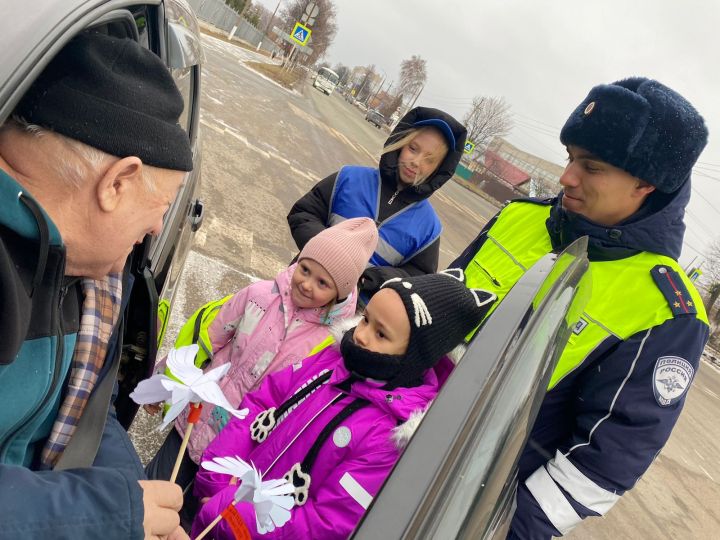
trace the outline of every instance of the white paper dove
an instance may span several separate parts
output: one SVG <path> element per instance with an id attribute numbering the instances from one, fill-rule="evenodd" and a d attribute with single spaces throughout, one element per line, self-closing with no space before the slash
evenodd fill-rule
<path id="1" fill-rule="evenodd" d="M 240 458 L 236 457 L 217 457 L 210 461 L 202 461 L 202 467 L 208 470 L 237 477 L 241 483 L 234 496 L 233 504 L 244 501 L 253 503 L 256 516 L 256 526 L 259 533 L 264 534 L 283 526 L 290 520 L 294 499 L 291 494 L 294 490 L 294 486 L 283 478 L 274 480 L 264 481 L 261 475 L 254 466 L 247 463 Z"/>
<path id="2" fill-rule="evenodd" d="M 169 403 L 170 407 L 158 429 L 162 430 L 170 424 L 185 408 L 190 403 L 200 403 L 205 402 L 224 408 L 231 414 L 240 419 L 245 418 L 249 412 L 248 408 L 240 410 L 234 409 L 223 393 L 217 383 L 228 371 L 230 367 L 229 363 L 213 369 L 205 373 L 193 363 L 198 350 L 198 345 L 194 344 L 176 349 L 172 349 L 168 354 L 167 365 L 177 381 L 163 374 L 157 374 L 148 379 L 140 382 L 130 396 L 138 404 L 150 404 L 164 401 Z"/>

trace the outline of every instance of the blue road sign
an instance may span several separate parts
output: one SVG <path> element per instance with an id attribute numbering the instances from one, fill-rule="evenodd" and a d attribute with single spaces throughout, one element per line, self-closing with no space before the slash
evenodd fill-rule
<path id="1" fill-rule="evenodd" d="M 465 154 L 469 154 L 472 153 L 475 147 L 475 144 L 470 141 L 466 141 L 464 148 L 464 152 Z"/>
<path id="2" fill-rule="evenodd" d="M 311 30 L 307 27 L 303 25 L 299 22 L 296 22 L 294 27 L 291 33 L 291 38 L 296 42 L 301 45 L 305 46 L 309 39 L 311 34 Z"/>

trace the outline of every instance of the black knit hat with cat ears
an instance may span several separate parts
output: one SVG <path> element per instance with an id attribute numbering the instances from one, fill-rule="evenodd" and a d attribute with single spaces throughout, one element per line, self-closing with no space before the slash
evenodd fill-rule
<path id="1" fill-rule="evenodd" d="M 479 324 L 497 299 L 496 295 L 486 290 L 466 288 L 463 269 L 449 269 L 439 273 L 405 278 L 394 278 L 385 282 L 381 287 L 391 289 L 398 293 L 404 304 L 410 323 L 410 334 L 408 348 L 405 357 L 407 368 L 387 383 L 388 388 L 411 386 L 419 380 L 426 370 L 432 367 L 446 354 L 463 342 L 464 337 Z"/>

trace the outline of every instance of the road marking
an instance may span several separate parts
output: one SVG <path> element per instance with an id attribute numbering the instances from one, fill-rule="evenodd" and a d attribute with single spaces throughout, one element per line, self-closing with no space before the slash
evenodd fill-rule
<path id="1" fill-rule="evenodd" d="M 234 128 L 228 126 L 222 129 L 203 118 L 200 123 L 222 135 L 229 135 L 241 142 L 249 149 L 259 154 L 266 159 L 272 158 L 290 166 L 291 171 L 297 176 L 301 176 L 313 182 L 317 182 L 319 175 L 311 171 L 303 171 L 291 165 L 289 160 L 276 154 L 264 150 L 254 145 L 248 141 L 246 137 L 237 132 Z M 215 120 L 219 123 L 226 126 L 221 120 Z"/>
<path id="2" fill-rule="evenodd" d="M 698 452 L 696 451 L 698 450 L 693 449 L 693 450 L 700 458 L 704 460 L 704 457 Z"/>
<path id="3" fill-rule="evenodd" d="M 702 391 L 703 391 L 712 397 L 716 399 L 720 399 L 720 396 L 719 396 L 712 391 L 706 388 L 702 387 L 700 387 Z"/>
<path id="4" fill-rule="evenodd" d="M 680 456 L 683 461 L 686 465 L 690 466 L 690 464 L 685 458 L 682 454 L 681 456 Z"/>
<path id="5" fill-rule="evenodd" d="M 203 119 L 201 119 L 201 124 L 221 134 L 225 134 L 225 130 L 218 127 L 210 123 Z"/>
<path id="6" fill-rule="evenodd" d="M 698 465 L 699 467 L 705 474 L 710 480 L 714 482 L 714 479 L 702 466 Z"/>

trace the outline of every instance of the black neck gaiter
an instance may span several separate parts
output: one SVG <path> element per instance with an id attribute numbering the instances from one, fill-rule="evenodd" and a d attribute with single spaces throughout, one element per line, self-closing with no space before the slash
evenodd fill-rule
<path id="1" fill-rule="evenodd" d="M 342 339 L 340 350 L 345 366 L 352 373 L 367 378 L 383 381 L 388 381 L 400 374 L 406 362 L 405 355 L 392 355 L 379 353 L 367 350 L 355 344 L 353 340 L 354 328 L 345 333 Z"/>

